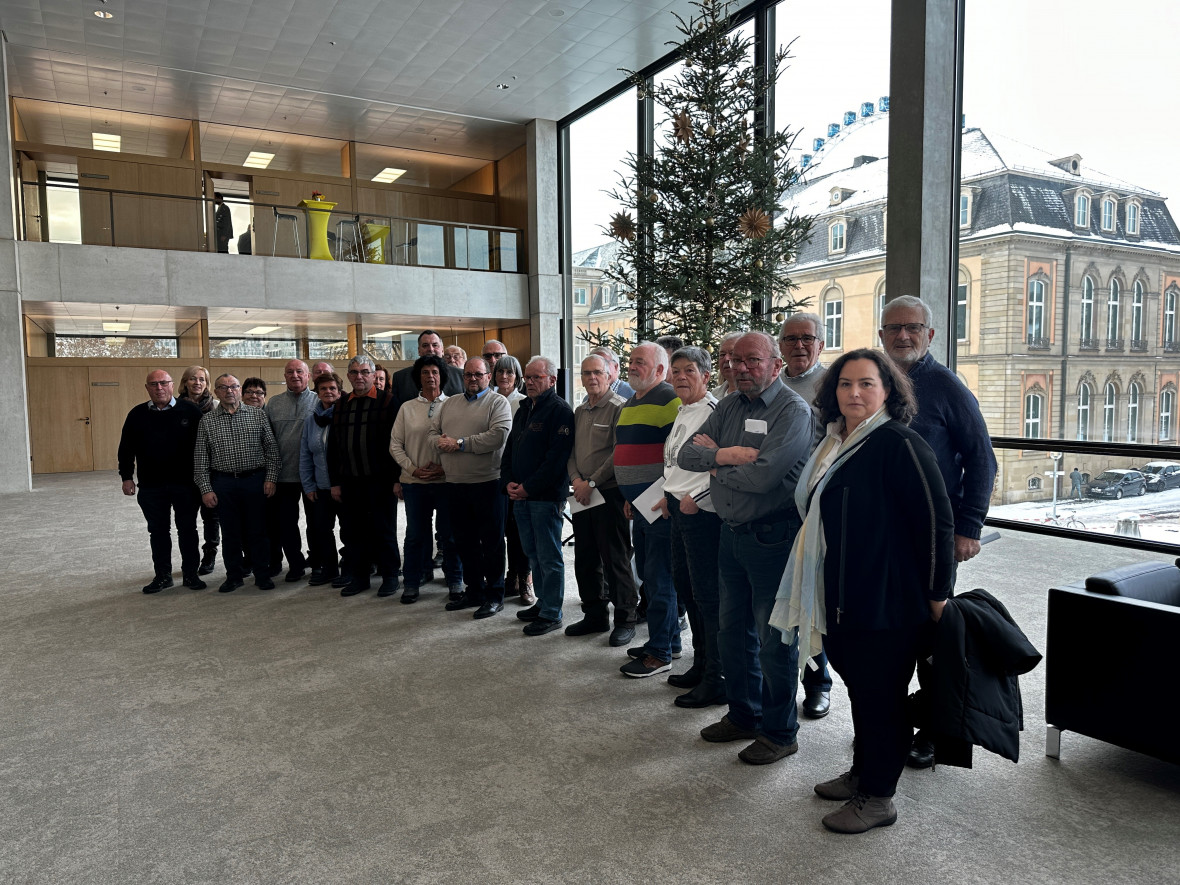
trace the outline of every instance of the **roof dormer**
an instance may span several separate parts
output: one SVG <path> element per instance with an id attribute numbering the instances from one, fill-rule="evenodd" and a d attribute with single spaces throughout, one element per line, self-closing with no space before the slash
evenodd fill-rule
<path id="1" fill-rule="evenodd" d="M 839 205 L 853 195 L 857 191 L 838 186 L 830 189 L 830 205 L 833 206 Z"/>
<path id="2" fill-rule="evenodd" d="M 1075 176 L 1081 176 L 1081 155 L 1075 154 L 1069 156 L 1049 161 L 1050 164 L 1063 170 Z"/>

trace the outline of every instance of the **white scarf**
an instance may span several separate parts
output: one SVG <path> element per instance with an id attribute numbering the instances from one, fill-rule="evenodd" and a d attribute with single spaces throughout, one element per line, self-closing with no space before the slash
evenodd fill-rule
<path id="1" fill-rule="evenodd" d="M 819 501 L 830 478 L 865 441 L 872 432 L 892 418 L 883 406 L 872 416 L 860 423 L 847 439 L 841 440 L 844 418 L 828 424 L 826 436 L 815 449 L 803 469 L 795 491 L 795 502 L 804 523 L 796 536 L 769 621 L 769 625 L 781 631 L 783 643 L 790 644 L 796 640 L 797 632 L 806 625 L 809 633 L 807 646 L 800 645 L 799 663 L 801 675 L 808 661 L 823 650 L 822 638 L 826 631 L 826 609 L 824 601 L 824 565 L 826 546 Z"/>

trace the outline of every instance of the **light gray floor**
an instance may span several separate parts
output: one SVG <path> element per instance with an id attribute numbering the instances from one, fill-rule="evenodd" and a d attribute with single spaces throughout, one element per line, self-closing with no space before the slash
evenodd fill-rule
<path id="1" fill-rule="evenodd" d="M 736 759 L 740 745 L 707 745 L 696 733 L 721 711 L 680 711 L 664 678 L 633 680 L 617 673 L 623 652 L 606 647 L 605 638 L 523 637 L 514 604 L 487 622 L 443 610 L 445 587 L 435 583 L 414 606 L 298 584 L 218 595 L 219 568 L 208 591 L 139 592 L 151 576 L 145 523 L 112 472 L 38 478 L 34 494 L 1 496 L 0 625 L 0 881 L 51 883 L 229 882 L 598 883 L 1083 883 L 1180 882 L 1180 767 L 1066 733 L 1060 763 L 1043 756 L 1043 666 L 1022 681 L 1027 718 L 1019 766 L 980 752 L 975 770 L 906 771 L 899 788 L 897 825 L 857 837 L 829 835 L 818 820 L 835 806 L 815 798 L 811 785 L 848 767 L 851 731 L 847 699 L 837 685 L 830 717 L 801 725 L 799 754 L 769 767 L 748 767 Z M 1009 533 L 960 571 L 960 587 L 986 586 L 1004 600 L 1042 651 L 1048 585 L 1145 556 L 1131 551 Z M 566 620 L 579 614 L 570 568 Z M 1094 698 L 1116 715 L 1117 698 Z"/>

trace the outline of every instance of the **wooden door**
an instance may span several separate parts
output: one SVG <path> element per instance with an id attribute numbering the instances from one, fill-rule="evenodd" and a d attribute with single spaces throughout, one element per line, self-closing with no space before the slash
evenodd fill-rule
<path id="1" fill-rule="evenodd" d="M 149 369 L 138 366 L 93 366 L 88 369 L 93 470 L 113 470 L 117 468 L 117 452 L 123 425 L 127 414 L 134 406 L 147 401 L 148 395 L 144 385 Z M 178 372 L 172 376 L 176 381 L 181 376 Z"/>
<path id="2" fill-rule="evenodd" d="M 56 367 L 28 366 L 28 387 L 32 472 L 36 474 L 87 471 L 93 470 L 90 388 L 86 367 Z"/>
<path id="3" fill-rule="evenodd" d="M 21 202 L 23 209 L 23 218 L 24 240 L 38 242 L 43 240 L 42 233 L 43 215 L 42 202 L 42 191 L 39 183 L 37 162 L 25 154 L 19 154 L 21 186 Z"/>

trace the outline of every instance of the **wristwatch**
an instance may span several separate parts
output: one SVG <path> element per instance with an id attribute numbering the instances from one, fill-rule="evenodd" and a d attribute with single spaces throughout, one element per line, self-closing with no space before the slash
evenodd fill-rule
<path id="1" fill-rule="evenodd" d="M 595 489 L 596 487 L 596 482 L 592 480 L 588 480 L 588 485 L 591 489 Z"/>
<path id="2" fill-rule="evenodd" d="M 465 438 L 458 438 L 457 443 L 459 451 L 464 451 Z"/>

